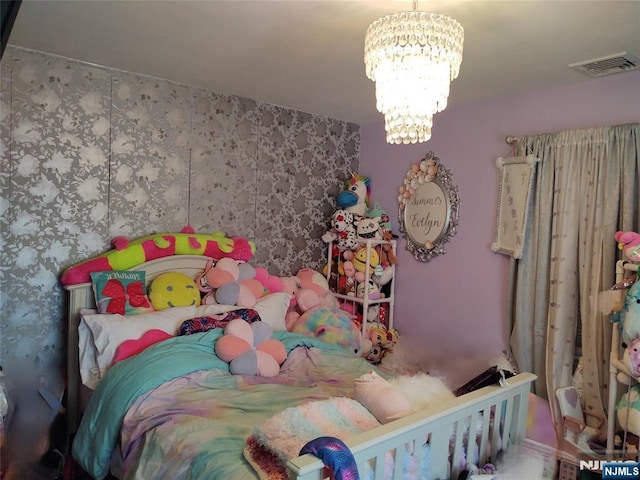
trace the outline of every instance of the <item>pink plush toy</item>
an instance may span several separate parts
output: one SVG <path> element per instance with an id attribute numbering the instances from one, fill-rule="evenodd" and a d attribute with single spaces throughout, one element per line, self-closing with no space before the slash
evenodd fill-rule
<path id="1" fill-rule="evenodd" d="M 339 306 L 337 300 L 330 291 L 328 283 L 324 275 L 319 272 L 309 268 L 302 268 L 295 276 L 285 280 L 285 292 L 292 293 L 293 295 L 290 308 L 285 318 L 287 329 L 290 330 L 302 314 L 315 308 L 320 306 L 330 308 L 336 308 Z M 288 290 L 293 287 L 293 292 Z"/>
<path id="2" fill-rule="evenodd" d="M 280 365 L 287 359 L 287 353 L 283 343 L 273 338 L 273 331 L 267 323 L 260 321 L 249 323 L 242 319 L 234 319 L 227 324 L 223 336 L 219 338 L 214 347 L 216 353 L 221 360 L 229 363 L 230 373 L 237 375 L 257 375 L 267 377 L 277 376 L 280 370 Z"/>
<path id="3" fill-rule="evenodd" d="M 632 231 L 623 232 L 622 230 L 615 233 L 615 239 L 618 243 L 619 250 L 622 250 L 626 258 L 630 261 L 636 263 L 640 263 L 640 234 Z"/>
<path id="4" fill-rule="evenodd" d="M 254 306 L 256 302 L 264 293 L 263 284 L 255 278 L 256 273 L 254 267 L 247 263 L 234 260 L 230 258 L 222 258 L 216 262 L 212 260 L 208 262 L 204 271 L 195 279 L 199 289 L 206 294 L 201 304 L 211 304 L 236 305 L 248 308 Z"/>
<path id="5" fill-rule="evenodd" d="M 284 283 L 282 278 L 272 275 L 263 267 L 255 267 L 255 277 L 263 286 L 265 295 L 270 293 L 283 292 L 284 290 Z"/>

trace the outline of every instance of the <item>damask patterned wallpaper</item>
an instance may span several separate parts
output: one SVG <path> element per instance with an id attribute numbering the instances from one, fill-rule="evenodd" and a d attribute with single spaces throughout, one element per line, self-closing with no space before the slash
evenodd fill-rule
<path id="1" fill-rule="evenodd" d="M 0 226 L 2 230 L 2 253 L 0 270 L 1 362 L 7 374 L 21 369 L 38 373 L 52 389 L 64 360 L 65 344 L 64 294 L 57 281 L 65 267 L 109 249 L 112 237 L 123 235 L 133 239 L 153 232 L 178 231 L 187 224 L 202 234 L 219 230 L 254 240 L 258 248 L 252 264 L 265 267 L 274 275 L 289 275 L 304 266 L 320 269 L 326 255 L 320 237 L 328 227 L 328 219 L 335 206 L 335 198 L 348 172 L 358 169 L 360 134 L 357 125 L 254 101 L 19 48 L 9 47 L 2 58 L 0 74 Z"/>

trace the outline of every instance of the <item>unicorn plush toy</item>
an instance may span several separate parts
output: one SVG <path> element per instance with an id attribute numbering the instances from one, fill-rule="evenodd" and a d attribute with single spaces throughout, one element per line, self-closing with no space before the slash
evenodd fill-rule
<path id="1" fill-rule="evenodd" d="M 365 216 L 369 205 L 370 189 L 370 178 L 355 173 L 351 173 L 350 177 L 346 180 L 343 191 L 338 194 L 337 201 L 339 208 L 346 210 L 356 215 Z"/>

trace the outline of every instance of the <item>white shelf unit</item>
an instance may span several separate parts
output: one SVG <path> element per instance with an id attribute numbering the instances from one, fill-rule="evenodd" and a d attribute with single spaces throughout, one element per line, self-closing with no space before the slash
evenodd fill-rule
<path id="1" fill-rule="evenodd" d="M 608 455 L 612 455 L 615 450 L 614 440 L 615 436 L 615 427 L 617 423 L 615 406 L 619 398 L 618 386 L 619 382 L 617 377 L 620 372 L 628 378 L 631 383 L 636 382 L 640 382 L 640 377 L 637 378 L 632 375 L 622 360 L 624 350 L 621 346 L 620 334 L 618 324 L 614 324 L 612 330 L 612 334 L 609 371 L 610 375 L 609 384 L 607 418 L 607 451 Z M 626 261 L 619 260 L 616 264 L 616 283 L 624 281 L 628 275 L 639 272 L 639 265 Z"/>
<path id="2" fill-rule="evenodd" d="M 362 332 L 365 336 L 367 332 L 367 313 L 370 307 L 376 305 L 387 305 L 387 318 L 378 320 L 389 329 L 393 329 L 395 268 L 395 263 L 386 268 L 392 268 L 389 281 L 380 287 L 385 296 L 378 299 L 370 299 L 368 294 L 361 297 L 344 293 L 338 288 L 341 284 L 343 275 L 339 273 L 340 264 L 344 262 L 343 252 L 339 252 L 337 257 L 333 254 L 337 250 L 336 241 L 331 241 L 328 246 L 326 277 L 331 290 L 339 300 L 361 306 L 362 314 Z M 357 293 L 359 283 L 368 285 L 371 280 L 375 280 L 370 267 L 371 253 L 373 249 L 379 250 L 390 247 L 395 258 L 396 252 L 396 240 L 357 240 L 361 247 L 366 249 L 366 262 L 364 270 L 364 279 L 360 282 L 354 281 L 353 287 Z"/>

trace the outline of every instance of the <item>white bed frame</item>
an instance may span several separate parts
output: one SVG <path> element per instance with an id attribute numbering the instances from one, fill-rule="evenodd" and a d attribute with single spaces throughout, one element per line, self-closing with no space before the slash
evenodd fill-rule
<path id="1" fill-rule="evenodd" d="M 430 471 L 432 479 L 456 479 L 460 472 L 460 458 L 473 458 L 472 451 L 463 439 L 465 426 L 469 427 L 468 438 L 476 438 L 480 465 L 495 460 L 495 455 L 500 448 L 505 451 L 525 438 L 530 387 L 536 376 L 529 373 L 523 373 L 509 379 L 506 386 L 488 386 L 457 398 L 449 404 L 416 413 L 351 438 L 345 442 L 351 449 L 362 473 L 366 462 L 373 466 L 375 480 L 384 479 L 385 453 L 392 452 L 395 458 L 393 480 L 400 480 L 408 443 L 418 458 L 422 451 L 421 445 L 428 439 L 431 447 Z M 76 434 L 81 415 L 78 334 L 81 309 L 95 308 L 93 292 L 90 282 L 64 287 L 68 294 L 68 388 L 67 397 L 69 446 Z M 160 274 L 169 271 L 178 271 L 194 277 L 203 270 L 209 258 L 195 255 L 180 255 L 156 259 L 131 268 L 129 270 L 145 271 L 147 284 Z M 329 477 L 322 462 L 313 455 L 307 454 L 290 461 L 288 467 L 291 480 L 321 480 Z"/>

